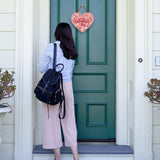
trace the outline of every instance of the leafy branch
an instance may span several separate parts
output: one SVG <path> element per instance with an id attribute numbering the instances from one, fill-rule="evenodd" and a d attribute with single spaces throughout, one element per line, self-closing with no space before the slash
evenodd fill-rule
<path id="1" fill-rule="evenodd" d="M 13 96 L 15 92 L 16 86 L 12 83 L 14 83 L 14 77 L 13 79 L 14 74 L 13 70 L 10 74 L 7 70 L 4 72 L 3 73 L 1 67 L 0 69 L 0 100 L 7 98 L 9 98 Z"/>
<path id="2" fill-rule="evenodd" d="M 147 83 L 147 85 L 149 89 L 149 90 L 144 93 L 144 96 L 148 97 L 151 103 L 160 103 L 160 80 L 156 79 L 151 79 L 150 82 Z"/>

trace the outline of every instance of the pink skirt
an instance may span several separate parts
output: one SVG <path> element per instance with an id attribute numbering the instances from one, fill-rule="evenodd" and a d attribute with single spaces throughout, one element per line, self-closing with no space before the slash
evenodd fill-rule
<path id="1" fill-rule="evenodd" d="M 77 132 L 75 120 L 74 103 L 74 98 L 73 93 L 72 82 L 66 82 L 62 84 L 64 85 L 63 86 L 65 97 L 66 115 L 64 119 L 60 120 L 58 116 L 59 114 L 59 104 L 58 104 L 54 106 L 49 105 L 49 118 L 48 115 L 48 111 L 47 104 L 43 103 L 43 148 L 46 149 L 54 149 L 62 147 L 63 143 L 62 142 L 61 131 L 61 127 L 62 125 L 63 135 L 64 133 L 65 146 L 77 146 Z"/>

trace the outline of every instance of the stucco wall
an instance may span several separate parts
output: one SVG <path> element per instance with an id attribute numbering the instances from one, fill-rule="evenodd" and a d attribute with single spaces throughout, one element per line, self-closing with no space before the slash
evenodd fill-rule
<path id="1" fill-rule="evenodd" d="M 152 27 L 152 38 L 153 44 L 152 42 L 153 58 L 153 77 L 156 78 L 160 79 L 160 66 L 156 66 L 155 63 L 155 58 L 156 56 L 160 56 L 160 0 L 153 0 L 153 4 L 152 19 L 153 20 Z M 160 110 L 160 106 L 153 106 L 153 152 L 154 160 L 160 160 L 160 112 L 159 115 L 156 111 L 156 108 L 159 108 Z"/>
<path id="2" fill-rule="evenodd" d="M 6 70 L 12 71 L 10 70 L 15 70 L 15 42 L 16 14 L 16 0 L 0 0 L 0 68 L 2 68 L 4 70 L 8 69 Z M 7 100 L 6 98 L 5 102 L 7 101 L 12 107 L 13 108 L 13 112 L 4 117 L 4 119 L 2 121 L 2 144 L 0 144 L 0 160 L 13 160 L 14 146 L 14 132 L 15 120 L 14 115 L 15 117 L 14 110 L 14 97 Z"/>

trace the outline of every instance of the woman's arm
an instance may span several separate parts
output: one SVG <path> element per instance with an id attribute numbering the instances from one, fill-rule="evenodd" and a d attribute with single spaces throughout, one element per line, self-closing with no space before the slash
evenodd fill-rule
<path id="1" fill-rule="evenodd" d="M 49 43 L 46 48 L 44 52 L 42 57 L 41 57 L 40 61 L 37 66 L 38 70 L 42 73 L 47 71 L 48 70 L 48 66 L 51 59 L 50 53 L 53 51 L 53 44 L 51 43 Z"/>

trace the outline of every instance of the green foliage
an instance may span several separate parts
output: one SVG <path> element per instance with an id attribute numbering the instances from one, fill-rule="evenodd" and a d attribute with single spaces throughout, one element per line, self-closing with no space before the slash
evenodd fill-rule
<path id="1" fill-rule="evenodd" d="M 155 103 L 160 103 L 160 80 L 155 79 L 151 79 L 150 82 L 147 83 L 147 85 L 149 89 L 148 91 L 144 93 L 144 96 L 148 97 L 150 101 L 150 102 Z"/>
<path id="2" fill-rule="evenodd" d="M 2 71 L 1 67 L 0 70 L 0 100 L 4 99 L 5 98 L 9 98 L 13 96 L 15 92 L 16 86 L 12 83 L 14 83 L 14 79 L 13 77 L 14 73 L 13 70 L 10 74 L 7 70 L 3 72 Z"/>

